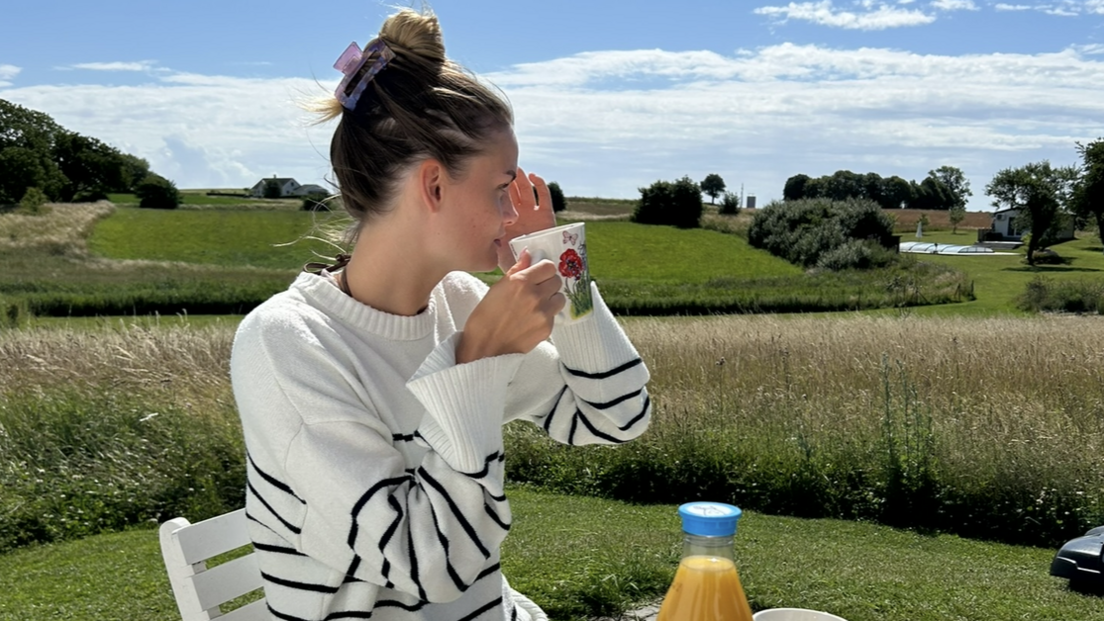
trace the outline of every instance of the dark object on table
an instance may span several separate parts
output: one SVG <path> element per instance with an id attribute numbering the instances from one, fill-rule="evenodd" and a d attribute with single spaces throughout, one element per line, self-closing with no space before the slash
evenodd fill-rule
<path id="1" fill-rule="evenodd" d="M 1050 575 L 1070 579 L 1070 589 L 1097 592 L 1104 591 L 1104 525 L 1090 530 L 1083 536 L 1071 540 L 1062 546 L 1053 560 L 1050 569 Z"/>

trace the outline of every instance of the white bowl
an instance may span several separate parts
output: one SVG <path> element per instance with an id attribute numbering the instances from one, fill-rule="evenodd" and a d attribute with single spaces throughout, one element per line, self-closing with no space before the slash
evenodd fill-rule
<path id="1" fill-rule="evenodd" d="M 805 609 L 789 608 L 777 608 L 759 611 L 753 615 L 753 621 L 846 621 L 845 619 L 825 612 Z"/>

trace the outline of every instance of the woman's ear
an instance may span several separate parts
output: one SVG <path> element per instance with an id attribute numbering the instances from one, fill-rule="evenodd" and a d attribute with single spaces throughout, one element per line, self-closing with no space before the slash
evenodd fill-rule
<path id="1" fill-rule="evenodd" d="M 444 193 L 444 187 L 447 177 L 446 171 L 441 163 L 434 159 L 426 159 L 419 165 L 417 176 L 418 187 L 422 203 L 429 209 L 435 212 L 440 209 Z"/>

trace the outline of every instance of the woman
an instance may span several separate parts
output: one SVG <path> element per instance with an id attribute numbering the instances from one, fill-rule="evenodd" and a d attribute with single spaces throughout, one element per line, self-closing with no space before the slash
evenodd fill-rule
<path id="1" fill-rule="evenodd" d="M 499 549 L 512 521 L 503 488 L 502 424 L 515 418 L 532 421 L 565 444 L 620 443 L 642 434 L 649 422 L 648 371 L 594 288 L 595 312 L 575 324 L 557 325 L 553 316 L 565 304 L 553 262 L 533 262 L 526 250 L 515 262 L 506 243 L 513 237 L 552 226 L 551 199 L 543 179 L 521 172 L 509 106 L 496 94 L 446 58 L 436 17 L 405 10 L 390 17 L 363 52 L 351 45 L 336 66 L 346 74 L 334 98 L 320 104 L 323 118 L 339 118 L 330 156 L 344 206 L 356 219 L 351 255 L 318 273 L 302 273 L 288 289 L 265 302 L 243 320 L 235 339 L 230 369 L 248 451 L 247 513 L 271 613 L 275 619 L 418 619 L 463 620 L 544 619 L 538 606 L 509 587 L 499 570 Z M 490 288 L 465 272 L 493 270 L 497 264 L 506 276 Z"/>

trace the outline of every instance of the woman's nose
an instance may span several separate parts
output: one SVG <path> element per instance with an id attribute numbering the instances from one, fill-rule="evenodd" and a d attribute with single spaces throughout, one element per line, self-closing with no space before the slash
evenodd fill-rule
<path id="1" fill-rule="evenodd" d="M 506 227 L 512 226 L 518 219 L 518 212 L 512 200 L 507 196 L 503 201 L 504 205 L 502 215 Z"/>

